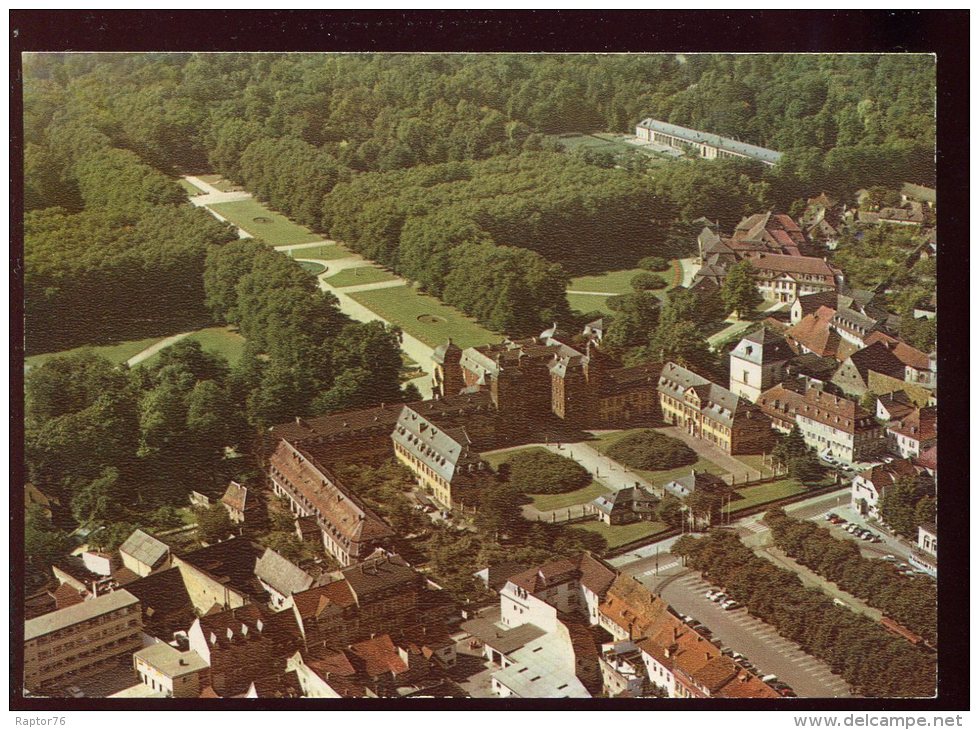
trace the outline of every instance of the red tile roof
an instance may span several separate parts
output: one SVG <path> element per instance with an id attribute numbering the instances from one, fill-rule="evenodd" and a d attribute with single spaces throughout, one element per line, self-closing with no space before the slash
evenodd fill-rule
<path id="1" fill-rule="evenodd" d="M 868 346 L 877 342 L 883 342 L 893 354 L 901 363 L 914 369 L 927 371 L 930 367 L 930 360 L 929 355 L 896 338 L 890 336 L 878 331 L 870 334 L 864 341 Z"/>
<path id="2" fill-rule="evenodd" d="M 931 407 L 916 409 L 902 419 L 894 426 L 890 427 L 890 431 L 908 438 L 923 442 L 937 438 L 937 407 Z"/>
<path id="3" fill-rule="evenodd" d="M 408 665 L 401 657 L 390 636 L 386 634 L 351 645 L 347 650 L 352 664 L 372 678 L 388 673 L 398 675 L 408 670 Z"/>
<path id="4" fill-rule="evenodd" d="M 756 269 L 789 274 L 804 274 L 822 276 L 832 281 L 838 271 L 827 262 L 820 258 L 763 253 L 756 255 L 750 255 L 748 259 Z"/>
<path id="5" fill-rule="evenodd" d="M 803 317 L 798 323 L 788 328 L 785 332 L 785 336 L 807 350 L 820 356 L 829 357 L 836 357 L 840 349 L 842 338 L 831 328 L 831 321 L 836 312 L 825 306 L 820 306 L 816 311 Z"/>
<path id="6" fill-rule="evenodd" d="M 762 410 L 773 419 L 783 420 L 795 420 L 796 415 L 800 415 L 835 429 L 851 434 L 864 430 L 877 428 L 877 424 L 871 414 L 850 399 L 833 395 L 815 388 L 808 388 L 804 394 L 786 388 L 782 383 L 761 394 L 757 403 Z"/>

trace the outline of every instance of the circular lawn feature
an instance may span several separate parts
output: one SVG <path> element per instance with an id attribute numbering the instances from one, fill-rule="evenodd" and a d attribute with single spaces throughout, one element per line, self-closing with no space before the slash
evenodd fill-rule
<path id="1" fill-rule="evenodd" d="M 434 315 L 426 314 L 416 316 L 416 320 L 424 324 L 436 324 L 441 323 L 446 321 L 442 318 Z"/>
<path id="2" fill-rule="evenodd" d="M 267 224 L 273 222 L 268 217 L 262 216 L 258 216 L 251 219 L 256 223 L 263 224 Z"/>
<path id="3" fill-rule="evenodd" d="M 312 261 L 298 261 L 299 265 L 306 271 L 317 276 L 326 272 L 328 268 L 322 264 Z"/>

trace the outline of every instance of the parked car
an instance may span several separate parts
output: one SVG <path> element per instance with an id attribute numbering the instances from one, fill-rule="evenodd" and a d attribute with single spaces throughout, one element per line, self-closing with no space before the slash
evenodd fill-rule
<path id="1" fill-rule="evenodd" d="M 797 695 L 791 687 L 786 687 L 778 690 L 780 695 L 787 698 L 797 697 Z"/>
<path id="2" fill-rule="evenodd" d="M 710 600 L 716 603 L 720 603 L 727 599 L 726 595 L 718 591 Z"/>
<path id="3" fill-rule="evenodd" d="M 85 693 L 77 686 L 68 686 L 67 690 L 70 696 L 74 698 L 81 698 L 85 697 Z"/>
<path id="4" fill-rule="evenodd" d="M 719 592 L 719 591 L 712 589 L 705 592 L 704 596 L 709 600 L 714 601 L 715 597 Z"/>
<path id="5" fill-rule="evenodd" d="M 840 599 L 834 597 L 833 602 L 833 603 L 838 606 L 843 608 L 847 608 L 847 604 Z"/>
<path id="6" fill-rule="evenodd" d="M 777 676 L 773 674 L 769 674 L 762 677 L 761 678 L 762 681 L 769 684 L 778 681 Z"/>
<path id="7" fill-rule="evenodd" d="M 730 648 L 724 647 L 726 648 L 721 649 L 721 655 L 723 656 L 727 656 L 733 658 L 734 652 Z"/>
<path id="8" fill-rule="evenodd" d="M 892 554 L 888 554 L 883 556 L 880 559 L 887 562 L 895 562 L 897 561 L 897 557 Z"/>
<path id="9" fill-rule="evenodd" d="M 725 610 L 733 610 L 739 608 L 741 604 L 731 598 L 720 605 Z"/>
<path id="10" fill-rule="evenodd" d="M 709 638 L 712 634 L 709 628 L 701 625 L 696 627 L 693 629 L 696 633 L 705 638 Z"/>
<path id="11" fill-rule="evenodd" d="M 825 519 L 828 521 L 833 521 L 837 519 L 838 519 L 838 515 L 835 513 L 831 512 L 826 515 Z"/>

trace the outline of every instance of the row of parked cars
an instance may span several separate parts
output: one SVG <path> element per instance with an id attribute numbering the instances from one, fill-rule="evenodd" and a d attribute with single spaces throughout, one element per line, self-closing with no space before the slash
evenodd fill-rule
<path id="1" fill-rule="evenodd" d="M 733 610 L 740 607 L 740 604 L 732 598 L 728 597 L 721 589 L 710 589 L 705 594 L 705 598 L 717 604 L 725 610 Z"/>
<path id="2" fill-rule="evenodd" d="M 875 533 L 855 523 L 851 523 L 846 520 L 835 513 L 831 512 L 826 515 L 826 520 L 835 525 L 841 526 L 845 531 L 859 538 L 869 542 L 878 543 L 882 542 L 881 537 Z"/>
<path id="3" fill-rule="evenodd" d="M 720 641 L 713 639 L 711 630 L 689 615 L 684 615 L 679 617 L 695 632 L 714 643 L 721 650 L 721 654 L 730 658 L 740 667 L 760 676 L 760 671 L 742 654 L 723 645 Z M 796 697 L 797 695 L 791 687 L 783 682 L 779 681 L 775 675 L 764 675 L 760 679 L 775 689 L 782 697 Z M 718 603 L 728 611 L 741 606 L 725 595 L 722 590 L 712 589 L 704 595 L 711 600 Z M 731 605 L 724 607 L 725 602 Z"/>

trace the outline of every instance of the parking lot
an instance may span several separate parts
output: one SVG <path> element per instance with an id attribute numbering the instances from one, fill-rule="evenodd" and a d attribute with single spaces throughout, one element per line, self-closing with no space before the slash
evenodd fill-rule
<path id="1" fill-rule="evenodd" d="M 833 673 L 825 663 L 804 652 L 798 645 L 779 635 L 773 627 L 748 614 L 744 608 L 727 611 L 704 597 L 705 592 L 714 587 L 703 580 L 696 571 L 675 567 L 668 571 L 671 576 L 640 575 L 639 579 L 651 590 L 658 593 L 680 614 L 691 616 L 711 630 L 714 640 L 745 656 L 756 668 L 761 675 L 773 674 L 793 688 L 799 697 L 852 697 L 845 680 Z"/>

